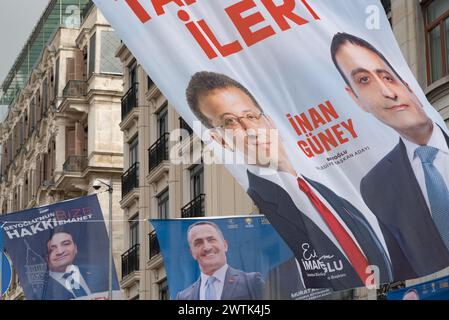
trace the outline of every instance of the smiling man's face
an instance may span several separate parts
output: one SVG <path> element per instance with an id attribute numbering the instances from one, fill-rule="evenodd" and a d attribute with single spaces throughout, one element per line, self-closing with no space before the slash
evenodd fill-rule
<path id="1" fill-rule="evenodd" d="M 192 256 L 199 264 L 201 270 L 204 274 L 211 275 L 217 270 L 227 263 L 226 254 L 228 247 L 227 243 L 213 226 L 205 224 L 201 224 L 192 228 L 189 233 L 188 240 Z"/>
<path id="2" fill-rule="evenodd" d="M 416 129 L 428 124 L 429 118 L 425 113 L 421 104 L 416 96 L 411 90 L 408 85 L 401 81 L 401 80 L 382 58 L 372 51 L 364 47 L 347 42 L 340 47 L 336 55 L 337 63 L 345 76 L 348 80 L 352 88 L 347 88 L 348 92 L 354 100 L 363 110 L 372 114 L 380 121 L 399 132 Z"/>
<path id="3" fill-rule="evenodd" d="M 213 133 L 212 138 L 221 144 L 227 146 L 243 155 L 246 163 L 255 165 L 264 166 L 271 164 L 276 164 L 280 155 L 280 144 L 278 140 L 271 141 L 272 136 L 277 138 L 276 131 L 272 132 L 271 130 L 276 130 L 272 121 L 269 117 L 262 115 L 262 111 L 248 95 L 240 89 L 235 87 L 228 87 L 213 90 L 199 99 L 199 110 L 209 121 L 211 126 L 216 127 L 221 126 L 219 129 L 219 134 Z"/>
<path id="4" fill-rule="evenodd" d="M 68 266 L 72 265 L 77 253 L 77 247 L 73 240 L 72 236 L 67 233 L 57 233 L 49 240 L 47 244 L 48 254 L 48 266 L 50 271 L 57 272 L 65 272 Z"/>

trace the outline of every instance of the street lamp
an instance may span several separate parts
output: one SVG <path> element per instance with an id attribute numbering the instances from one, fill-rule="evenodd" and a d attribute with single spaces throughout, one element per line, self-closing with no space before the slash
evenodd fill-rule
<path id="1" fill-rule="evenodd" d="M 108 292 L 108 296 L 109 300 L 112 300 L 112 289 L 113 267 L 113 261 L 112 238 L 112 194 L 113 190 L 112 183 L 112 179 L 110 179 L 109 184 L 106 183 L 99 179 L 96 179 L 93 184 L 93 188 L 96 190 L 100 190 L 101 184 L 105 185 L 108 189 L 107 190 L 109 194 L 109 277 Z"/>

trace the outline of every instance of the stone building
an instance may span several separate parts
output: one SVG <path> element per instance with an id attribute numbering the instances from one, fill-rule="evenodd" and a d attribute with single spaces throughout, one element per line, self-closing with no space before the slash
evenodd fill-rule
<path id="1" fill-rule="evenodd" d="M 97 179 L 113 184 L 113 246 L 115 262 L 119 275 L 123 241 L 121 220 L 123 215 L 119 202 L 121 198 L 121 178 L 123 167 L 123 136 L 119 126 L 121 120 L 120 101 L 123 93 L 122 64 L 114 55 L 121 42 L 100 12 L 88 1 L 51 0 L 3 84 L 4 95 L 2 104 L 8 105 L 8 113 L 0 128 L 0 142 L 2 147 L 0 197 L 1 210 L 3 214 L 82 196 L 95 192 L 91 185 Z M 24 297 L 16 278 L 6 298 L 15 299 Z M 107 222 L 108 218 L 108 192 L 97 193 Z"/>

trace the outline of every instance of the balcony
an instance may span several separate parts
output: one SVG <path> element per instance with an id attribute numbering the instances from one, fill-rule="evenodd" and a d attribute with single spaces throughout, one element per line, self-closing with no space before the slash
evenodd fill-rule
<path id="1" fill-rule="evenodd" d="M 169 133 L 164 133 L 149 149 L 149 170 L 150 172 L 158 166 L 162 161 L 170 159 L 169 158 L 169 151 L 168 149 L 169 143 L 168 144 L 169 139 Z"/>
<path id="2" fill-rule="evenodd" d="M 139 271 L 139 244 L 136 244 L 128 250 L 121 256 L 122 268 L 122 278 L 124 278 L 128 275 L 132 273 L 132 272 Z"/>
<path id="3" fill-rule="evenodd" d="M 123 198 L 131 191 L 135 188 L 139 188 L 139 162 L 137 162 L 131 166 L 122 176 L 122 198 Z"/>
<path id="4" fill-rule="evenodd" d="M 181 209 L 181 216 L 182 218 L 203 217 L 205 216 L 205 194 L 200 194 L 182 208 Z"/>
<path id="5" fill-rule="evenodd" d="M 88 163 L 87 156 L 71 155 L 69 156 L 68 156 L 64 164 L 63 165 L 63 171 L 66 172 L 83 172 L 86 168 Z"/>
<path id="6" fill-rule="evenodd" d="M 83 80 L 69 80 L 63 90 L 63 98 L 76 97 L 84 97 L 87 93 L 87 82 Z"/>
<path id="7" fill-rule="evenodd" d="M 157 236 L 156 235 L 155 231 L 154 231 L 149 234 L 149 259 L 151 259 L 160 253 L 160 248 Z"/>
<path id="8" fill-rule="evenodd" d="M 121 109 L 122 121 L 130 112 L 133 108 L 137 107 L 137 103 L 138 83 L 134 83 L 131 87 L 125 94 L 122 98 L 121 101 Z"/>

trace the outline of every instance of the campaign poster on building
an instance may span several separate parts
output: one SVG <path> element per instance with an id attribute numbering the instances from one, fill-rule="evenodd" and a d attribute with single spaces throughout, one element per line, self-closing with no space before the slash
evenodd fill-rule
<path id="1" fill-rule="evenodd" d="M 289 248 L 264 216 L 254 215 L 216 218 L 168 219 L 152 219 L 151 223 L 155 229 L 166 271 L 171 299 L 184 300 L 254 300 L 267 299 L 300 300 L 332 299 L 332 289 L 309 289 L 305 288 L 298 262 Z M 213 279 L 216 283 L 210 284 L 209 278 Z M 210 285 L 214 289 L 207 289 Z"/>
<path id="2" fill-rule="evenodd" d="M 4 246 L 11 258 L 18 275 L 20 282 L 27 300 L 62 300 L 77 299 L 81 300 L 94 299 L 108 299 L 109 279 L 109 241 L 101 209 L 96 195 L 88 196 L 12 213 L 0 216 L 0 221 L 3 225 Z M 113 298 L 117 299 L 121 297 L 120 289 L 115 269 L 113 266 Z"/>
<path id="3" fill-rule="evenodd" d="M 416 285 L 392 291 L 387 294 L 387 299 L 390 300 L 449 300 L 449 277 L 444 277 L 429 281 Z"/>
<path id="4" fill-rule="evenodd" d="M 315 269 L 302 269 L 306 287 L 340 290 L 420 277 L 431 274 L 449 266 L 449 176 L 449 136 L 447 127 L 438 113 L 430 104 L 404 59 L 379 0 L 222 0 L 122 1 L 94 0 L 124 43 L 168 100 L 202 140 L 210 153 L 203 153 L 203 161 L 209 164 L 219 158 L 241 184 L 291 249 L 299 262 L 302 258 L 304 245 L 313 249 Z M 178 133 L 171 135 L 171 145 L 176 144 Z M 172 161 L 176 160 L 176 152 L 170 152 Z"/>

